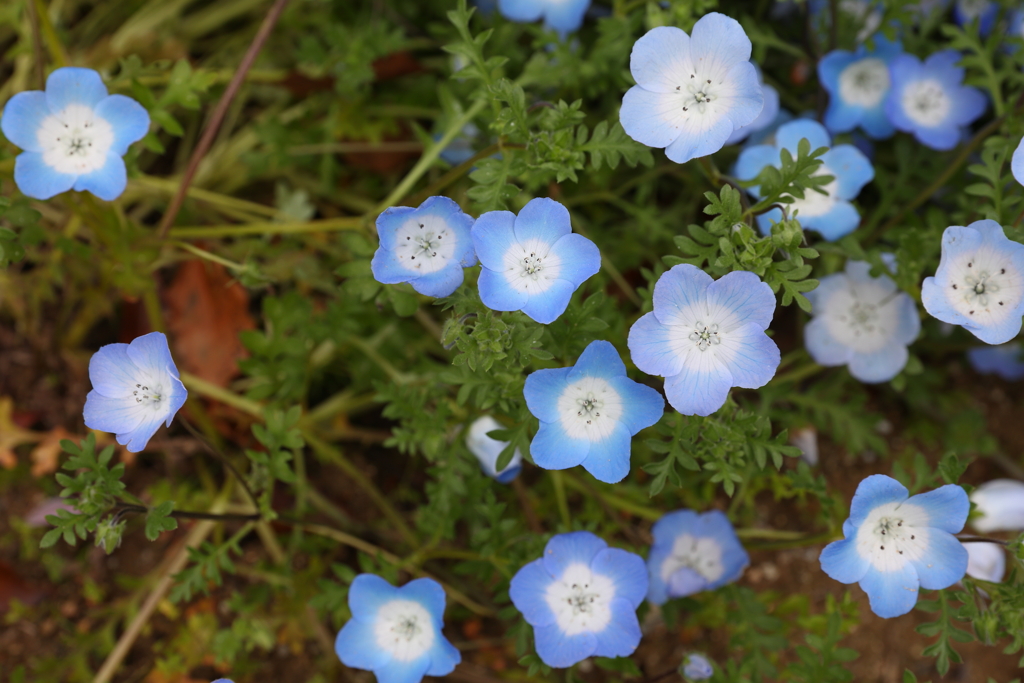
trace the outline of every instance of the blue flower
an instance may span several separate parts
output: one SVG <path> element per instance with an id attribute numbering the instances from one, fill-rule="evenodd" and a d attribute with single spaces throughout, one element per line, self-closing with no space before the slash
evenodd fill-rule
<path id="1" fill-rule="evenodd" d="M 953 16 L 958 25 L 964 26 L 977 22 L 979 27 L 979 36 L 986 37 L 992 30 L 998 17 L 999 9 L 999 4 L 990 0 L 957 0 L 954 5 Z"/>
<path id="2" fill-rule="evenodd" d="M 705 657 L 699 654 L 693 653 L 685 657 L 682 668 L 682 674 L 686 679 L 696 681 L 705 680 L 711 677 L 714 672 L 712 665 Z"/>
<path id="3" fill-rule="evenodd" d="M 468 123 L 463 128 L 459 135 L 452 140 L 440 153 L 440 157 L 446 162 L 454 166 L 462 163 L 473 157 L 476 153 L 474 146 L 474 141 L 481 131 L 472 123 Z M 435 142 L 439 141 L 443 136 L 439 133 L 433 136 Z"/>
<path id="4" fill-rule="evenodd" d="M 535 198 L 526 204 L 518 216 L 508 211 L 487 212 L 478 218 L 472 230 L 472 240 L 482 266 L 478 284 L 481 301 L 490 309 L 500 311 L 521 311 L 538 323 L 550 324 L 564 312 L 574 291 L 587 279 L 600 270 L 600 253 L 595 244 L 583 236 L 572 233 L 568 210 L 561 204 L 549 198 Z"/>
<path id="5" fill-rule="evenodd" d="M 963 543 L 969 557 L 966 574 L 974 578 L 995 583 L 1001 582 L 1004 578 L 1006 566 L 1006 550 L 1001 544 L 980 542 Z"/>
<path id="6" fill-rule="evenodd" d="M 963 327 L 987 344 L 1002 344 L 1012 339 L 1020 332 L 1024 305 L 1024 245 L 1008 240 L 1001 226 L 992 219 L 973 222 L 968 227 L 950 226 L 943 232 L 940 263 L 934 277 L 927 277 L 922 284 L 922 303 L 929 314 L 942 321 Z"/>
<path id="7" fill-rule="evenodd" d="M 1008 531 L 1017 532 L 1024 531 L 1024 482 L 1010 479 L 997 479 L 983 483 L 972 492 L 970 499 L 976 506 L 977 517 L 972 520 L 972 525 L 979 533 L 988 533 L 996 531 Z"/>
<path id="8" fill-rule="evenodd" d="M 591 656 L 614 657 L 630 655 L 640 642 L 641 633 L 635 612 L 647 591 L 647 573 L 643 561 L 638 555 L 617 548 L 609 548 L 605 542 L 590 532 L 580 531 L 553 536 L 546 545 L 543 557 L 523 566 L 512 579 L 509 594 L 514 605 L 534 628 L 536 650 L 542 661 L 552 667 L 565 668 Z"/>
<path id="9" fill-rule="evenodd" d="M 383 284 L 410 283 L 416 291 L 427 296 L 442 297 L 452 294 L 464 281 L 463 269 L 477 263 L 470 234 L 474 219 L 461 211 L 457 203 L 447 197 L 435 196 L 427 199 L 416 209 L 408 207 L 390 207 L 378 216 L 376 223 L 380 244 L 371 262 L 373 277 Z"/>
<path id="10" fill-rule="evenodd" d="M 234 682 L 229 679 L 222 679 L 224 678 L 211 682 L 214 683 L 232 683 Z"/>
<path id="11" fill-rule="evenodd" d="M 735 144 L 749 137 L 755 133 L 765 131 L 776 124 L 780 111 L 780 100 L 778 91 L 772 86 L 764 83 L 761 71 L 755 65 L 762 90 L 764 103 L 761 113 L 750 123 L 735 129 L 726 142 L 727 145 Z"/>
<path id="12" fill-rule="evenodd" d="M 1018 183 L 1024 185 L 1024 139 L 1023 137 L 1014 152 L 1011 159 L 1011 171 L 1013 176 Z"/>
<path id="13" fill-rule="evenodd" d="M 849 260 L 844 271 L 822 278 L 818 287 L 807 294 L 812 304 L 814 317 L 804 329 L 805 345 L 814 361 L 825 366 L 847 365 L 851 375 L 862 382 L 875 383 L 891 380 L 903 369 L 909 357 L 907 346 L 915 340 L 920 330 L 920 322 L 915 303 L 910 296 L 898 290 L 892 279 L 883 274 L 876 278 L 870 276 L 870 263 Z"/>
<path id="14" fill-rule="evenodd" d="M 714 589 L 737 580 L 749 564 L 749 556 L 739 541 L 728 518 L 720 511 L 714 510 L 701 514 L 691 510 L 683 509 L 666 514 L 653 525 L 652 534 L 654 539 L 647 562 L 650 582 L 647 597 L 654 604 L 664 604 L 669 598 L 685 597 L 702 591 Z"/>
<path id="15" fill-rule="evenodd" d="M 545 27 L 556 30 L 563 41 L 567 34 L 577 30 L 582 25 L 584 16 L 592 0 L 498 0 L 498 7 L 501 14 L 508 19 L 519 22 L 532 22 L 543 18 Z"/>
<path id="16" fill-rule="evenodd" d="M 821 568 L 832 578 L 844 584 L 858 583 L 868 595 L 871 608 L 879 617 L 888 618 L 907 614 L 916 604 L 919 588 L 942 589 L 951 586 L 964 576 L 968 562 L 967 550 L 952 534 L 962 531 L 969 509 L 968 497 L 961 487 L 947 484 L 935 490 L 908 498 L 908 491 L 902 484 L 885 475 L 871 475 L 861 482 L 851 503 L 850 517 L 843 524 L 844 539 L 828 544 L 820 556 Z"/>
<path id="17" fill-rule="evenodd" d="M 849 132 L 859 125 L 870 138 L 881 139 L 893 136 L 895 129 L 885 112 L 885 102 L 891 82 L 888 64 L 903 51 L 900 42 L 892 42 L 880 35 L 875 37 L 875 49 L 869 51 L 863 43 L 853 52 L 838 50 L 830 52 L 819 61 L 817 69 L 822 86 L 830 95 L 828 108 L 824 120 L 825 125 L 831 133 Z"/>
<path id="18" fill-rule="evenodd" d="M 613 345 L 606 341 L 593 341 L 583 352 L 573 367 L 538 370 L 527 377 L 524 392 L 528 408 L 540 422 L 540 427 L 530 446 L 530 452 L 536 465 L 545 469 L 558 470 L 581 465 L 598 480 L 608 483 L 620 482 L 628 473 L 630 466 L 631 438 L 641 430 L 658 422 L 664 411 L 664 400 L 656 390 L 628 379 L 624 365 Z"/>
<path id="19" fill-rule="evenodd" d="M 635 140 L 651 147 L 664 148 L 669 159 L 681 163 L 719 151 L 736 130 L 754 122 L 763 109 L 764 97 L 755 67 L 750 61 L 751 43 L 738 22 L 720 13 L 710 13 L 698 20 L 692 29 L 692 38 L 676 27 L 656 27 L 636 41 L 631 54 L 630 69 L 637 84 L 625 94 L 620 112 L 620 121 L 626 133 Z"/>
<path id="20" fill-rule="evenodd" d="M 669 404 L 682 414 L 708 416 L 722 407 L 731 387 L 760 388 L 773 377 L 780 361 L 779 348 L 764 332 L 773 318 L 776 302 L 770 287 L 751 272 L 734 271 L 716 281 L 694 265 L 685 264 L 675 266 L 660 277 L 654 288 L 653 312 L 645 314 L 629 329 L 628 344 L 634 364 L 643 372 L 665 377 L 665 391 Z"/>
<path id="21" fill-rule="evenodd" d="M 47 199 L 71 189 L 91 192 L 102 200 L 112 201 L 123 193 L 128 178 L 123 158 L 130 144 L 146 136 L 150 121 L 147 111 L 136 100 L 120 95 L 109 95 L 98 73 L 92 69 L 65 67 L 56 69 L 47 79 L 45 91 L 27 91 L 16 94 L 8 102 L 0 119 L 0 128 L 7 139 L 25 151 L 15 161 L 15 182 L 23 194 L 36 199 Z"/>
<path id="22" fill-rule="evenodd" d="M 379 683 L 417 683 L 424 675 L 443 676 L 452 672 L 461 659 L 460 652 L 444 637 L 442 630 L 446 596 L 443 588 L 434 579 L 418 578 L 397 589 L 379 576 L 361 573 L 354 579 L 349 590 L 348 601 L 352 616 L 337 635 L 335 651 L 346 666 L 373 671 Z"/>
<path id="23" fill-rule="evenodd" d="M 831 176 L 835 179 L 823 187 L 827 194 L 823 194 L 812 189 L 806 190 L 804 199 L 796 199 L 789 207 L 789 213 L 798 212 L 797 219 L 803 228 L 818 231 L 826 240 L 834 241 L 855 230 L 860 221 L 860 215 L 851 202 L 874 177 L 873 167 L 865 155 L 853 145 L 841 144 L 830 149 L 820 157 L 822 164 L 815 172 L 814 176 Z M 741 180 L 752 180 L 767 166 L 781 167 L 781 153 L 784 148 L 795 158 L 800 140 L 807 139 L 812 150 L 831 146 L 831 139 L 825 127 L 813 120 L 797 119 L 781 126 L 776 133 L 774 145 L 759 145 L 743 149 L 737 161 L 733 174 Z M 782 210 L 773 209 L 757 217 L 758 226 L 765 235 L 770 234 L 772 223 L 782 220 Z M 748 189 L 753 196 L 760 198 L 758 186 Z"/>
<path id="24" fill-rule="evenodd" d="M 504 469 L 500 473 L 495 468 L 501 452 L 509 443 L 496 440 L 488 436 L 489 432 L 502 429 L 502 425 L 490 416 L 482 416 L 472 423 L 466 435 L 466 446 L 476 457 L 486 475 L 495 479 L 500 483 L 505 484 L 512 482 L 519 474 L 522 468 L 522 456 L 520 450 L 516 449 L 511 459 Z"/>
<path id="25" fill-rule="evenodd" d="M 944 50 L 931 54 L 924 63 L 913 55 L 902 54 L 894 58 L 890 64 L 891 86 L 885 105 L 886 112 L 892 124 L 899 130 L 910 133 L 921 143 L 935 150 L 950 150 L 961 140 L 961 128 L 970 124 L 983 114 L 987 105 L 985 98 L 977 88 L 963 85 L 964 68 L 956 66 L 962 56 L 954 50 Z"/>
<path id="26" fill-rule="evenodd" d="M 1024 361 L 1021 356 L 1024 350 L 1019 342 L 1009 342 L 1001 345 L 973 347 L 967 350 L 968 361 L 977 372 L 994 374 L 1007 380 L 1012 381 L 1024 379 Z"/>
<path id="27" fill-rule="evenodd" d="M 92 357 L 89 364 L 89 374 L 93 389 L 87 395 L 84 410 L 84 423 L 91 429 L 115 433 L 117 442 L 127 446 L 128 452 L 142 451 L 163 422 L 169 427 L 175 415 L 187 399 L 187 393 L 171 356 L 165 335 L 158 331 L 135 338 L 130 344 L 116 343 L 101 347 Z"/>

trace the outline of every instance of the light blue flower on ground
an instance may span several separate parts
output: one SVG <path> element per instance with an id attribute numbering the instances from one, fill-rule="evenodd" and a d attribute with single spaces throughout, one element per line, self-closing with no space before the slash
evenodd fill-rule
<path id="1" fill-rule="evenodd" d="M 480 416 L 470 427 L 466 435 L 466 446 L 478 460 L 484 473 L 503 484 L 507 484 L 513 481 L 519 474 L 522 468 L 522 454 L 517 448 L 511 459 L 504 469 L 498 472 L 496 466 L 498 460 L 501 453 L 508 444 L 489 437 L 487 433 L 504 428 L 492 416 Z"/>
<path id="2" fill-rule="evenodd" d="M 916 604 L 919 587 L 934 590 L 947 588 L 964 577 L 969 557 L 962 544 L 952 534 L 962 531 L 970 505 L 964 489 L 955 485 L 946 485 L 932 491 L 910 497 L 906 488 L 896 480 L 884 475 L 871 475 L 861 482 L 851 503 L 850 517 L 843 524 L 844 539 L 828 544 L 820 556 L 821 568 L 832 578 L 844 584 L 858 583 L 868 595 L 871 608 L 879 617 L 888 618 L 907 614 Z"/>
<path id="3" fill-rule="evenodd" d="M 116 343 L 101 347 L 90 359 L 89 375 L 93 388 L 87 395 L 84 410 L 84 422 L 91 429 L 114 433 L 119 444 L 125 445 L 130 452 L 141 452 L 163 422 L 169 427 L 175 415 L 187 399 L 187 393 L 171 356 L 165 334 L 153 332 L 134 339 L 130 344 Z"/>
<path id="4" fill-rule="evenodd" d="M 851 202 L 874 177 L 874 169 L 867 157 L 853 145 L 842 144 L 830 149 L 821 157 L 822 165 L 815 171 L 814 176 L 833 176 L 833 180 L 822 188 L 827 194 L 807 189 L 804 199 L 796 199 L 789 207 L 789 213 L 798 212 L 797 219 L 803 228 L 819 232 L 826 240 L 834 241 L 855 230 L 860 221 L 860 215 Z M 776 133 L 774 145 L 760 145 L 746 148 L 741 153 L 735 165 L 734 174 L 739 180 L 752 180 L 767 166 L 781 167 L 781 153 L 784 148 L 795 158 L 800 140 L 807 139 L 812 150 L 831 146 L 831 139 L 825 127 L 813 120 L 798 119 L 782 125 Z M 770 234 L 772 223 L 782 220 L 782 210 L 773 209 L 757 217 L 758 225 L 764 235 Z M 759 186 L 747 190 L 756 198 L 760 198 Z"/>
<path id="5" fill-rule="evenodd" d="M 965 26 L 977 22 L 979 27 L 979 34 L 983 37 L 991 33 L 999 14 L 999 4 L 990 0 L 957 0 L 954 5 L 953 15 L 958 25 Z"/>
<path id="6" fill-rule="evenodd" d="M 720 13 L 710 13 L 698 20 L 693 28 L 692 37 L 676 27 L 656 27 L 636 41 L 631 54 L 630 69 L 637 84 L 625 94 L 620 112 L 620 121 L 626 133 L 635 140 L 651 147 L 664 148 L 669 159 L 681 163 L 719 151 L 734 132 L 756 120 L 764 105 L 764 95 L 754 65 L 750 63 L 751 43 L 738 22 Z"/>
<path id="7" fill-rule="evenodd" d="M 1015 338 L 1020 331 L 1024 306 L 1024 245 L 1007 239 L 1002 228 L 996 221 L 985 219 L 966 226 L 950 226 L 943 232 L 940 262 L 934 277 L 925 278 L 922 287 L 922 303 L 929 314 L 944 322 L 962 326 L 987 344 L 1001 344 Z"/>
<path id="8" fill-rule="evenodd" d="M 620 482 L 630 470 L 631 438 L 642 429 L 656 424 L 664 413 L 664 400 L 655 389 L 630 380 L 626 375 L 626 368 L 614 346 L 606 341 L 593 341 L 583 352 L 573 367 L 539 370 L 527 376 L 524 393 L 528 408 L 540 422 L 540 427 L 530 446 L 530 452 L 536 465 L 545 469 L 558 470 L 581 465 L 598 480 L 608 483 Z"/>
<path id="9" fill-rule="evenodd" d="M 635 611 L 647 592 L 647 572 L 643 561 L 638 555 L 616 548 L 609 548 L 606 542 L 589 532 L 581 531 L 553 536 L 547 544 L 542 557 L 523 566 L 511 580 L 509 595 L 514 605 L 533 627 L 537 655 L 550 667 L 565 668 L 591 656 L 619 657 L 633 654 L 642 636 Z"/>
<path id="10" fill-rule="evenodd" d="M 518 216 L 508 211 L 487 212 L 478 218 L 472 229 L 472 240 L 482 266 L 478 284 L 481 301 L 490 309 L 500 311 L 521 311 L 537 322 L 547 324 L 557 319 L 565 310 L 574 291 L 587 279 L 600 270 L 600 252 L 592 241 L 571 231 L 569 212 L 563 205 L 549 198 L 535 198 L 526 204 Z"/>
<path id="11" fill-rule="evenodd" d="M 556 30 L 564 41 L 568 33 L 578 30 L 582 24 L 584 16 L 592 0 L 498 0 L 498 7 L 501 14 L 509 20 L 520 22 L 532 22 L 543 18 L 545 27 Z"/>
<path id="12" fill-rule="evenodd" d="M 642 372 L 665 377 L 665 392 L 670 405 L 683 415 L 710 415 L 723 406 L 731 387 L 755 389 L 765 385 L 774 375 L 780 361 L 779 348 L 764 332 L 773 317 L 776 301 L 770 287 L 749 271 L 734 271 L 715 281 L 700 269 L 688 264 L 676 265 L 660 277 L 655 286 L 653 298 L 654 312 L 645 314 L 629 329 L 628 344 L 633 362 Z"/>
<path id="13" fill-rule="evenodd" d="M 758 79 L 762 89 L 764 103 L 761 113 L 750 123 L 735 129 L 725 144 L 728 145 L 735 144 L 746 139 L 756 133 L 764 131 L 776 124 L 780 110 L 780 100 L 778 91 L 772 86 L 764 83 L 761 71 L 757 69 Z"/>
<path id="14" fill-rule="evenodd" d="M 932 54 L 922 63 L 917 57 L 907 54 L 898 55 L 890 64 L 891 88 L 885 104 L 886 113 L 896 129 L 913 134 L 919 142 L 935 150 L 949 150 L 956 146 L 961 139 L 963 127 L 970 124 L 983 114 L 987 106 L 985 96 L 975 87 L 963 85 L 964 69 L 956 65 L 962 56 L 954 50 L 944 50 Z"/>
<path id="15" fill-rule="evenodd" d="M 896 132 L 885 111 L 885 101 L 891 85 L 889 63 L 902 52 L 902 45 L 879 35 L 874 38 L 875 48 L 869 51 L 866 45 L 861 44 L 855 52 L 835 50 L 827 54 L 819 61 L 817 69 L 822 86 L 829 94 L 829 103 L 823 123 L 832 134 L 848 132 L 859 126 L 873 139 L 888 138 Z"/>
<path id="16" fill-rule="evenodd" d="M 975 504 L 977 516 L 971 523 L 974 528 L 981 533 L 989 533 L 995 531 L 1008 531 L 1017 532 L 1024 531 L 1024 482 L 1011 479 L 996 479 L 982 484 L 973 491 L 969 499 Z"/>
<path id="17" fill-rule="evenodd" d="M 452 672 L 461 659 L 460 653 L 441 633 L 446 596 L 440 584 L 429 578 L 417 579 L 397 588 L 378 576 L 371 574 L 359 574 L 351 584 L 348 601 L 352 616 L 338 634 L 335 645 L 336 652 L 345 666 L 373 671 L 379 683 L 417 683 L 424 675 L 443 676 Z"/>
<path id="18" fill-rule="evenodd" d="M 874 383 L 890 381 L 905 367 L 909 356 L 907 346 L 915 340 L 920 330 L 920 322 L 915 303 L 909 295 L 899 291 L 892 279 L 883 274 L 876 278 L 870 276 L 870 263 L 849 260 L 844 272 L 823 277 L 818 287 L 807 294 L 813 308 L 813 318 L 804 329 L 805 346 L 814 361 L 825 366 L 847 365 L 851 375 L 862 382 Z"/>
<path id="19" fill-rule="evenodd" d="M 147 111 L 136 100 L 120 95 L 109 95 L 97 71 L 83 68 L 65 67 L 56 69 L 48 78 L 45 91 L 27 91 L 16 94 L 8 101 L 0 118 L 0 127 L 7 139 L 25 151 L 16 158 L 14 179 L 22 193 L 36 199 L 48 199 L 67 190 L 88 191 L 105 201 L 112 201 L 123 193 L 128 178 L 123 158 L 131 144 L 146 136 L 150 121 Z"/>
<path id="20" fill-rule="evenodd" d="M 729 520 L 721 511 L 715 510 L 700 514 L 692 510 L 684 509 L 668 513 L 655 523 L 652 529 L 653 542 L 647 562 L 650 582 L 647 597 L 654 604 L 664 604 L 669 598 L 685 597 L 702 591 L 714 589 L 737 580 L 749 564 L 749 556 L 738 539 Z"/>
<path id="21" fill-rule="evenodd" d="M 709 660 L 702 655 L 694 653 L 686 656 L 683 663 L 682 670 L 682 674 L 686 679 L 694 681 L 706 680 L 712 676 L 714 672 L 713 668 Z"/>
<path id="22" fill-rule="evenodd" d="M 371 268 L 374 278 L 383 284 L 410 283 L 414 290 L 427 296 L 442 297 L 452 294 L 462 283 L 464 278 L 463 269 L 477 263 L 470 232 L 475 220 L 462 211 L 456 202 L 442 195 L 426 199 L 418 208 L 404 207 L 390 207 L 378 216 L 376 223 L 380 244 L 372 259 Z"/>
<path id="23" fill-rule="evenodd" d="M 1024 349 L 1019 342 L 1009 342 L 1004 344 L 989 346 L 981 346 L 968 349 L 967 358 L 973 368 L 980 373 L 994 374 L 1009 381 L 1024 379 Z"/>

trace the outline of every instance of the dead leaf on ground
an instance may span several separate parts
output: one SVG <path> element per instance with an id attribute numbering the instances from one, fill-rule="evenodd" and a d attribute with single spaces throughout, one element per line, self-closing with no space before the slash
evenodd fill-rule
<path id="1" fill-rule="evenodd" d="M 40 434 L 17 426 L 13 419 L 14 408 L 13 399 L 4 395 L 0 400 L 0 467 L 11 470 L 17 466 L 17 458 L 13 449 L 22 444 L 38 442 L 44 437 Z"/>
<path id="2" fill-rule="evenodd" d="M 62 427 L 57 427 L 48 433 L 35 447 L 31 452 L 30 457 L 32 463 L 31 470 L 32 477 L 40 477 L 55 472 L 58 468 L 62 450 L 60 442 L 65 439 L 71 439 L 72 435 Z"/>

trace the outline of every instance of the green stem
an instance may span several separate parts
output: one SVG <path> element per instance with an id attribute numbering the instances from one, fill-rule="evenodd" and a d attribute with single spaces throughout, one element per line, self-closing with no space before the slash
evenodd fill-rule
<path id="1" fill-rule="evenodd" d="M 254 235 L 288 234 L 312 232 L 329 232 L 361 229 L 364 224 L 364 219 L 356 217 L 343 217 L 337 218 L 295 223 L 254 223 L 243 225 L 192 226 L 172 228 L 169 232 L 170 237 L 182 239 L 192 239 Z"/>
<path id="2" fill-rule="evenodd" d="M 778 386 L 787 382 L 797 382 L 801 380 L 814 375 L 826 369 L 824 366 L 812 362 L 796 368 L 788 372 L 777 375 L 770 381 L 773 386 Z"/>
<path id="3" fill-rule="evenodd" d="M 258 403 L 240 396 L 228 390 L 218 386 L 189 373 L 181 372 L 180 377 L 181 381 L 188 389 L 192 390 L 205 397 L 217 400 L 261 419 L 263 418 L 263 407 Z"/>
<path id="4" fill-rule="evenodd" d="M 246 266 L 217 255 L 203 249 L 194 246 L 189 243 L 175 240 L 170 243 L 201 258 L 221 265 L 233 271 L 242 271 L 246 270 Z"/>
<path id="5" fill-rule="evenodd" d="M 565 488 L 565 483 L 561 472 L 556 470 L 551 470 L 550 474 L 555 493 L 556 500 L 561 520 L 567 530 L 571 528 L 571 521 L 569 508 Z"/>

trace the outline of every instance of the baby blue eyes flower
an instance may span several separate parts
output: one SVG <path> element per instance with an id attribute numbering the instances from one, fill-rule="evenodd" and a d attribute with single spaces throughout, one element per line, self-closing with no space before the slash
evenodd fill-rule
<path id="1" fill-rule="evenodd" d="M 345 666 L 373 671 L 379 683 L 417 683 L 424 675 L 443 676 L 452 672 L 461 659 L 460 653 L 441 633 L 446 596 L 443 588 L 434 579 L 418 578 L 397 589 L 379 576 L 361 573 L 351 584 L 348 599 L 352 617 L 339 632 L 335 646 L 336 652 Z"/>
<path id="2" fill-rule="evenodd" d="M 991 33 L 998 17 L 999 9 L 999 4 L 990 0 L 957 0 L 954 5 L 953 14 L 958 25 L 964 26 L 977 22 L 980 36 L 984 37 Z"/>
<path id="3" fill-rule="evenodd" d="M 509 20 L 520 22 L 532 22 L 543 18 L 545 27 L 556 30 L 564 41 L 567 34 L 577 30 L 582 25 L 584 16 L 592 0 L 498 0 L 498 7 L 501 14 Z"/>
<path id="4" fill-rule="evenodd" d="M 734 132 L 756 120 L 764 105 L 764 96 L 754 65 L 750 63 L 751 42 L 737 21 L 719 13 L 709 13 L 695 23 L 691 37 L 676 27 L 656 27 L 636 41 L 631 54 L 630 69 L 637 84 L 625 94 L 620 112 L 620 121 L 626 133 L 635 140 L 651 147 L 665 148 L 668 159 L 681 163 L 719 151 Z"/>
<path id="5" fill-rule="evenodd" d="M 961 140 L 961 128 L 970 124 L 984 113 L 987 105 L 984 95 L 976 88 L 963 85 L 964 69 L 956 65 L 962 56 L 954 50 L 944 50 L 932 54 L 923 63 L 913 55 L 903 54 L 894 58 L 890 64 L 891 90 L 884 106 L 889 119 L 898 130 L 910 133 L 921 143 L 935 150 L 950 150 Z"/>
<path id="6" fill-rule="evenodd" d="M 994 543 L 972 542 L 963 544 L 969 556 L 966 574 L 971 577 L 995 583 L 1001 582 L 1005 574 L 1006 564 L 1006 552 L 1002 546 Z"/>
<path id="7" fill-rule="evenodd" d="M 852 261 L 847 263 L 845 271 L 822 278 L 818 287 L 807 294 L 813 308 L 813 318 L 804 330 L 806 348 L 814 361 L 825 366 L 847 365 L 851 375 L 862 382 L 875 383 L 891 380 L 903 369 L 909 357 L 907 346 L 915 340 L 920 330 L 920 322 L 915 303 L 910 296 L 899 291 L 893 281 L 886 274 L 873 279 L 869 273 L 871 267 L 869 263 Z"/>
<path id="8" fill-rule="evenodd" d="M 1004 344 L 989 346 L 981 346 L 968 349 L 967 358 L 973 368 L 980 373 L 991 373 L 1010 381 L 1024 379 L 1024 350 L 1019 342 L 1009 342 Z"/>
<path id="9" fill-rule="evenodd" d="M 654 604 L 664 604 L 669 598 L 685 597 L 702 591 L 714 589 L 737 580 L 749 564 L 749 556 L 737 538 L 730 522 L 722 512 L 714 510 L 701 514 L 685 509 L 668 513 L 655 523 L 652 530 L 654 540 L 647 562 L 650 582 L 647 597 Z"/>
<path id="10" fill-rule="evenodd" d="M 572 232 L 568 210 L 558 202 L 547 198 L 534 198 L 517 215 L 507 211 L 488 212 L 478 218 L 472 229 L 472 240 L 482 267 L 478 282 L 479 294 L 484 305 L 499 312 L 520 310 L 536 322 L 547 324 L 557 319 L 565 310 L 574 291 L 587 279 L 600 270 L 600 254 L 596 245 L 588 239 Z"/>
<path id="11" fill-rule="evenodd" d="M 851 202 L 874 177 L 874 169 L 865 155 L 853 145 L 841 144 L 830 149 L 821 157 L 822 165 L 815 171 L 814 176 L 833 176 L 833 180 L 822 188 L 827 194 L 810 189 L 805 192 L 805 197 L 789 205 L 789 213 L 798 212 L 797 219 L 803 228 L 819 232 L 826 240 L 834 241 L 854 231 L 860 222 L 860 215 Z M 741 180 L 752 180 L 767 166 L 781 167 L 781 153 L 783 148 L 796 158 L 799 141 L 807 139 L 812 150 L 831 146 L 831 139 L 825 127 L 813 120 L 797 119 L 781 126 L 777 131 L 774 145 L 759 145 L 744 149 L 737 160 L 734 173 Z M 773 209 L 757 217 L 759 227 L 764 234 L 770 233 L 772 223 L 782 220 L 782 210 Z M 753 187 L 748 190 L 759 199 L 759 187 Z"/>
<path id="12" fill-rule="evenodd" d="M 1011 158 L 1011 171 L 1013 176 L 1018 183 L 1024 185 L 1024 139 L 1023 137 Z"/>
<path id="13" fill-rule="evenodd" d="M 495 479 L 500 483 L 506 484 L 512 482 L 519 474 L 522 468 L 522 455 L 517 448 L 511 459 L 504 469 L 499 472 L 495 469 L 497 462 L 502 451 L 508 444 L 487 436 L 489 432 L 504 428 L 491 416 L 482 416 L 472 423 L 466 435 L 466 444 L 471 453 L 476 457 L 486 475 Z"/>
<path id="14" fill-rule="evenodd" d="M 986 219 L 965 226 L 950 226 L 943 232 L 940 262 L 934 277 L 925 278 L 922 287 L 922 303 L 929 314 L 944 322 L 962 326 L 987 344 L 1001 344 L 1012 339 L 1020 332 L 1022 315 L 1024 311 L 1024 245 L 1008 240 L 998 222 Z"/>
<path id="15" fill-rule="evenodd" d="M 65 67 L 55 70 L 47 79 L 45 91 L 27 91 L 16 94 L 7 102 L 0 120 L 0 127 L 7 139 L 25 151 L 15 161 L 15 182 L 23 194 L 36 199 L 48 199 L 67 190 L 88 191 L 105 201 L 112 201 L 123 193 L 128 178 L 123 158 L 130 145 L 146 135 L 150 121 L 148 113 L 137 101 L 121 95 L 109 95 L 98 73 L 92 69 Z"/>
<path id="16" fill-rule="evenodd" d="M 779 348 L 764 332 L 773 318 L 776 302 L 770 287 L 751 272 L 734 271 L 715 281 L 701 270 L 690 264 L 676 265 L 661 276 L 654 287 L 654 311 L 643 316 L 629 330 L 628 344 L 633 362 L 642 372 L 665 377 L 665 392 L 670 405 L 684 415 L 711 415 L 724 404 L 731 387 L 760 388 L 773 377 L 780 361 Z"/>
<path id="17" fill-rule="evenodd" d="M 690 654 L 684 660 L 682 670 L 682 674 L 686 679 L 694 681 L 706 680 L 712 676 L 714 672 L 712 665 L 704 656 L 697 654 Z"/>
<path id="18" fill-rule="evenodd" d="M 427 296 L 444 297 L 453 293 L 464 281 L 463 269 L 477 263 L 470 234 L 474 219 L 461 211 L 457 203 L 447 197 L 437 196 L 426 199 L 417 209 L 407 207 L 390 207 L 377 217 L 376 224 L 380 245 L 372 258 L 371 267 L 373 277 L 383 284 L 410 283 L 414 290 Z"/>
<path id="19" fill-rule="evenodd" d="M 844 133 L 860 126 L 870 138 L 879 139 L 890 137 L 896 130 L 885 113 L 885 101 L 891 85 L 889 63 L 903 51 L 900 43 L 890 41 L 880 35 L 874 38 L 875 48 L 869 51 L 865 45 L 860 45 L 855 52 L 836 50 L 827 54 L 818 64 L 818 73 L 822 86 L 829 94 L 829 105 L 824 118 L 825 127 L 832 133 Z"/>
<path id="20" fill-rule="evenodd" d="M 907 489 L 897 481 L 884 475 L 871 475 L 861 482 L 851 503 L 850 517 L 843 524 L 844 539 L 827 545 L 820 557 L 821 568 L 832 578 L 846 584 L 858 582 L 868 595 L 872 611 L 886 619 L 910 612 L 917 600 L 919 587 L 933 590 L 947 588 L 961 579 L 966 571 L 969 556 L 963 545 L 952 534 L 962 531 L 969 509 L 968 497 L 961 487 L 950 484 L 929 492 L 909 497 Z"/>
<path id="21" fill-rule="evenodd" d="M 725 144 L 728 145 L 735 144 L 746 139 L 756 133 L 764 132 L 776 123 L 780 110 L 780 100 L 778 91 L 772 86 L 764 83 L 761 72 L 755 65 L 762 90 L 764 102 L 762 111 L 751 123 L 735 129 Z"/>
<path id="22" fill-rule="evenodd" d="M 116 434 L 116 440 L 131 452 L 141 452 L 163 422 L 169 427 L 175 415 L 187 399 L 187 392 L 180 380 L 178 371 L 171 357 L 166 337 L 163 333 L 153 332 L 137 338 L 129 344 L 117 343 L 101 347 L 92 357 L 89 364 L 89 374 L 93 389 L 87 395 L 84 410 L 84 422 L 89 428 Z"/>
<path id="23" fill-rule="evenodd" d="M 1024 531 L 1024 482 L 1008 479 L 997 479 L 982 484 L 972 492 L 970 499 L 975 505 L 978 516 L 972 520 L 972 526 L 981 533 L 987 533 L 995 531 Z"/>
<path id="24" fill-rule="evenodd" d="M 636 649 L 642 635 L 635 612 L 647 592 L 647 574 L 643 560 L 637 555 L 617 548 L 609 548 L 605 542 L 590 532 L 573 532 L 554 536 L 546 545 L 543 557 L 523 566 L 512 579 L 509 592 L 513 604 L 533 627 L 537 654 L 550 667 L 565 668 L 591 656 L 611 657 L 628 656 Z"/>
<path id="25" fill-rule="evenodd" d="M 664 411 L 664 400 L 656 390 L 628 379 L 624 365 L 613 345 L 606 341 L 593 341 L 583 352 L 574 367 L 538 370 L 527 377 L 524 392 L 528 408 L 540 422 L 540 427 L 530 446 L 530 452 L 536 465 L 546 469 L 559 470 L 581 465 L 598 480 L 608 483 L 620 482 L 628 473 L 630 466 L 631 437 L 641 430 L 658 422 Z"/>

